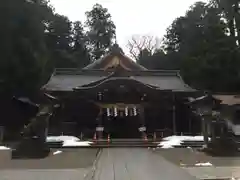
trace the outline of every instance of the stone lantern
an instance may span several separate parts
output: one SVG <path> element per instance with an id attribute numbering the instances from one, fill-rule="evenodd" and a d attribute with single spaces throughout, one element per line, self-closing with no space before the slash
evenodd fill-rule
<path id="1" fill-rule="evenodd" d="M 213 107 L 215 103 L 213 98 L 212 96 L 207 94 L 207 95 L 202 96 L 197 98 L 191 98 L 189 101 L 190 104 L 194 111 L 201 119 L 202 129 L 202 133 L 204 137 L 204 141 L 206 146 L 208 145 L 209 137 L 211 133 L 213 127 L 212 124 L 212 117 Z"/>

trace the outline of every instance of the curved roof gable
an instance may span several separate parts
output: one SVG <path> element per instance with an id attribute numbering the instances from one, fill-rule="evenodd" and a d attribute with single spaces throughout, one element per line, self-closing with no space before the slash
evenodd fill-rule
<path id="1" fill-rule="evenodd" d="M 112 51 L 104 57 L 96 61 L 82 69 L 91 70 L 106 70 L 110 68 L 117 68 L 115 67 L 120 66 L 124 69 L 129 71 L 134 70 L 144 71 L 147 70 L 146 68 L 138 64 L 128 57 L 122 52 L 117 52 Z"/>

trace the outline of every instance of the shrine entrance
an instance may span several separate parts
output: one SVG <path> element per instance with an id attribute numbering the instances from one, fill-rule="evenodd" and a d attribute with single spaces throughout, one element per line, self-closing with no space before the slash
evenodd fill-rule
<path id="1" fill-rule="evenodd" d="M 115 117 L 109 120 L 107 121 L 109 121 L 107 126 L 105 126 L 105 132 L 108 134 L 110 134 L 111 138 L 117 139 L 126 138 L 132 138 L 136 139 L 141 138 L 141 133 L 139 130 L 140 126 L 139 119 L 136 117 L 122 117 L 118 116 L 120 117 Z"/>
<path id="2" fill-rule="evenodd" d="M 144 125 L 144 122 L 140 115 L 141 114 L 139 109 L 135 106 L 131 107 L 124 105 L 122 106 L 118 106 L 106 108 L 104 108 L 104 110 L 101 122 L 101 126 L 104 127 L 103 134 L 103 138 L 107 138 L 109 134 L 111 138 L 116 139 L 124 139 L 128 138 L 133 139 L 140 139 L 142 136 L 142 132 L 140 131 Z"/>

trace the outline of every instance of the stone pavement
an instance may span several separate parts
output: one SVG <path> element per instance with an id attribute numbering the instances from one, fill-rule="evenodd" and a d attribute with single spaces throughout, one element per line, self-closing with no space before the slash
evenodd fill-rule
<path id="1" fill-rule="evenodd" d="M 91 180 L 93 170 L 92 166 L 96 157 L 98 149 L 61 149 L 62 153 L 55 155 L 52 154 L 58 149 L 56 149 L 51 152 L 49 156 L 43 159 L 21 159 L 11 160 L 11 151 L 0 151 L 0 180 Z"/>
<path id="2" fill-rule="evenodd" d="M 108 149 L 103 149 L 97 164 L 96 169 L 94 176 L 94 180 L 196 180 L 196 178 L 190 175 L 188 172 L 174 164 L 169 162 L 162 157 L 145 148 L 112 148 Z"/>
<path id="3" fill-rule="evenodd" d="M 238 177 L 240 180 L 240 167 L 189 167 L 185 168 L 182 169 L 184 169 L 190 174 L 193 176 L 197 177 L 199 179 L 218 179 L 229 178 L 233 177 L 237 179 Z"/>
<path id="4" fill-rule="evenodd" d="M 149 150 L 145 148 L 107 148 L 102 150 L 94 164 L 92 160 L 96 159 L 96 150 L 92 149 L 88 150 L 83 149 L 79 150 L 75 149 L 63 150 L 63 153 L 40 160 L 10 160 L 5 152 L 0 152 L 0 180 L 50 180 L 54 179 L 59 180 L 176 180 L 186 180 L 226 178 L 227 179 L 231 177 L 240 178 L 240 166 L 238 166 L 238 160 L 234 161 L 228 158 L 220 158 L 220 162 L 217 158 L 210 159 L 199 154 L 196 159 L 195 159 L 186 150 L 155 151 Z M 200 159 L 205 162 L 209 160 L 215 162 L 214 165 L 220 165 L 222 166 L 202 167 L 196 167 L 192 165 Z M 179 159 L 184 159 L 189 166 L 182 166 L 179 163 Z M 92 167 L 93 163 L 95 166 Z"/>
<path id="5" fill-rule="evenodd" d="M 0 179 L 3 180 L 88 180 L 88 174 L 91 170 L 92 169 L 88 169 L 84 168 L 85 169 L 50 169 L 52 170 L 44 169 L 33 169 L 29 170 L 25 169 L 17 170 L 0 170 Z"/>

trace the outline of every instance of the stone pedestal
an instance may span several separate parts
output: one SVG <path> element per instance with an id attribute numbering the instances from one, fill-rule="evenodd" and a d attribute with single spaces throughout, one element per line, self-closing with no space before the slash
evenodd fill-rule
<path id="1" fill-rule="evenodd" d="M 102 139 L 103 137 L 103 135 L 104 127 L 97 127 L 96 129 L 97 135 L 97 139 Z"/>
<path id="2" fill-rule="evenodd" d="M 50 148 L 48 147 L 46 142 L 42 138 L 34 137 L 32 138 L 26 137 L 21 140 L 21 141 L 17 146 L 12 152 L 12 158 L 43 158 L 47 156 L 48 156 L 49 152 L 50 152 Z"/>

